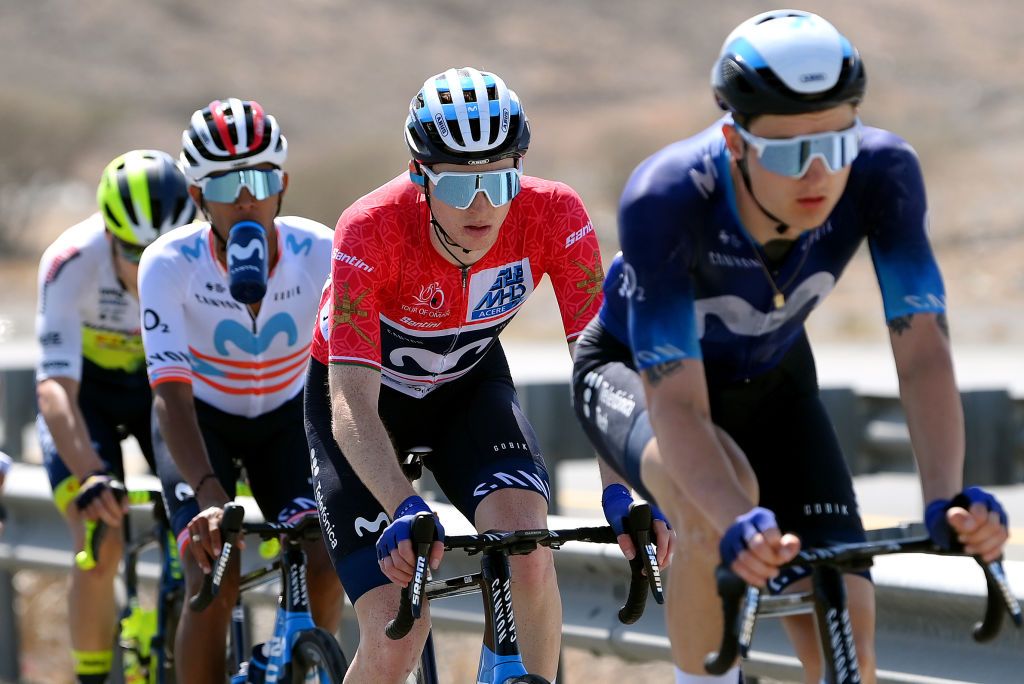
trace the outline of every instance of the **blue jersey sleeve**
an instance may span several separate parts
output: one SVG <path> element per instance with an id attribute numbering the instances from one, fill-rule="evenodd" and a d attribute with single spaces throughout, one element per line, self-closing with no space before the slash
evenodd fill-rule
<path id="1" fill-rule="evenodd" d="M 665 168 L 660 174 L 658 164 L 649 160 L 634 172 L 620 202 L 619 235 L 623 253 L 621 291 L 627 298 L 627 328 L 635 364 L 638 370 L 685 358 L 701 359 L 701 351 L 698 338 L 691 271 L 692 251 L 686 228 L 685 194 L 672 185 L 681 174 Z"/>
<path id="2" fill-rule="evenodd" d="M 917 313 L 940 313 L 946 310 L 944 284 L 927 236 L 927 208 L 925 187 L 918 158 L 909 144 L 892 134 L 876 130 L 875 135 L 884 136 L 884 142 L 871 152 L 871 162 L 879 176 L 873 184 L 876 189 L 871 203 L 865 210 L 865 220 L 869 246 L 882 296 L 887 321 Z"/>

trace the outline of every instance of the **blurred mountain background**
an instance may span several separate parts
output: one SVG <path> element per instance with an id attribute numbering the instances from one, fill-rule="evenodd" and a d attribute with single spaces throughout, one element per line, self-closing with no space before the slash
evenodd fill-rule
<path id="1" fill-rule="evenodd" d="M 228 95 L 258 100 L 279 120 L 289 141 L 291 183 L 284 210 L 332 225 L 350 202 L 404 170 L 407 160 L 401 129 L 410 99 L 427 77 L 450 66 L 475 66 L 499 73 L 521 96 L 534 129 L 527 173 L 567 182 L 578 190 L 592 213 L 607 259 L 617 250 L 615 208 L 624 181 L 637 163 L 660 147 L 701 130 L 719 115 L 708 86 L 709 70 L 725 36 L 740 21 L 773 5 L 745 0 L 728 2 L 665 0 L 520 0 L 516 2 L 365 0 L 224 1 L 6 0 L 0 11 L 0 342 L 31 339 L 36 265 L 41 252 L 61 231 L 95 211 L 95 186 L 104 163 L 130 148 L 155 147 L 177 154 L 182 130 L 194 109 Z M 903 0 L 864 0 L 856 3 L 802 2 L 799 7 L 821 13 L 853 41 L 866 61 L 870 85 L 861 118 L 905 136 L 921 156 L 929 191 L 932 236 L 948 285 L 954 341 L 1016 344 L 1024 339 L 1024 192 L 1020 188 L 1024 158 L 1024 5 L 1014 0 Z M 885 339 L 880 300 L 868 257 L 862 253 L 830 299 L 811 319 L 812 337 L 840 341 Z M 557 341 L 560 327 L 548 288 L 537 303 L 527 306 L 511 333 Z"/>

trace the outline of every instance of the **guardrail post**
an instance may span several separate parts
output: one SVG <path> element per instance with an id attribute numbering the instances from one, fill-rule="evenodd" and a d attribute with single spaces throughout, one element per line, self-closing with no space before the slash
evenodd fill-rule
<path id="1" fill-rule="evenodd" d="M 1017 481 L 1016 462 L 1016 446 L 1014 442 L 1013 403 L 1006 390 L 965 391 L 961 395 L 963 405 L 966 435 L 965 483 L 969 485 L 991 485 L 1010 484 Z"/>
<path id="2" fill-rule="evenodd" d="M 866 425 L 866 415 L 860 399 L 850 388 L 829 388 L 820 390 L 820 397 L 832 421 L 842 452 L 853 475 L 863 474 L 869 470 L 863 447 Z"/>
<path id="3" fill-rule="evenodd" d="M 35 402 L 35 380 L 34 369 L 8 368 L 2 372 L 2 395 L 4 438 L 2 449 L 15 459 L 21 459 L 23 452 L 22 436 L 25 427 L 34 421 L 36 409 Z"/>
<path id="4" fill-rule="evenodd" d="M 6 570 L 0 570 L 0 680 L 4 681 L 17 682 L 20 676 L 19 653 L 19 639 L 17 619 L 15 611 L 16 592 L 13 585 L 13 572 Z"/>

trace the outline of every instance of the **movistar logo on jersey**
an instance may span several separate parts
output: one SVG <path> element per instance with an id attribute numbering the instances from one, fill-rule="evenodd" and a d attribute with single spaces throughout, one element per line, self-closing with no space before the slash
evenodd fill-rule
<path id="1" fill-rule="evenodd" d="M 249 328 L 235 320 L 225 320 L 220 322 L 214 330 L 214 345 L 219 355 L 229 356 L 227 343 L 231 342 L 240 351 L 247 354 L 261 354 L 269 348 L 277 335 L 284 333 L 287 337 L 287 343 L 290 347 L 295 344 L 298 338 L 298 330 L 295 322 L 289 314 L 284 312 L 279 312 L 272 317 L 264 324 L 257 334 L 253 334 Z"/>
<path id="2" fill-rule="evenodd" d="M 469 301 L 473 306 L 467 313 L 467 321 L 478 321 L 501 316 L 519 306 L 533 290 L 533 279 L 528 258 L 524 260 L 485 270 L 473 275 L 470 284 Z"/>

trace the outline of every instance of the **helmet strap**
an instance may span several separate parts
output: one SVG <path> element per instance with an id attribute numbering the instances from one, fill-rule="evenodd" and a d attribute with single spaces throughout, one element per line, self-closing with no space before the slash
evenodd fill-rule
<path id="1" fill-rule="evenodd" d="M 788 225 L 766 209 L 756 196 L 753 190 L 747 164 L 747 155 L 750 149 L 744 140 L 744 155 L 741 159 L 737 160 L 737 165 L 740 171 L 746 190 L 762 214 L 777 223 L 776 232 L 781 235 L 785 233 L 789 227 Z"/>
<path id="2" fill-rule="evenodd" d="M 470 254 L 472 250 L 466 248 L 453 239 L 434 217 L 431 204 L 431 200 L 429 192 L 429 186 L 425 184 L 424 189 L 428 210 L 430 213 L 430 221 L 436 236 L 443 249 L 463 268 L 468 268 L 471 264 L 464 262 L 455 255 L 448 245 L 461 249 L 464 254 Z"/>

